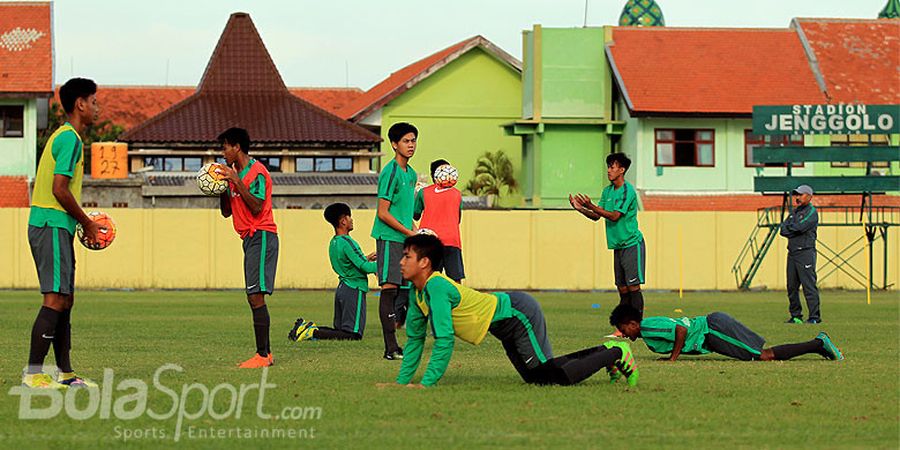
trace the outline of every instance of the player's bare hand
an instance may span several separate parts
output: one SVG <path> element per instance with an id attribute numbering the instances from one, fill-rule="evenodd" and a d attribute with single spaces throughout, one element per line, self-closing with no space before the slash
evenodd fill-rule
<path id="1" fill-rule="evenodd" d="M 423 389 L 425 388 L 424 385 L 416 383 L 412 383 L 405 385 L 406 388 L 411 389 Z"/>
<path id="2" fill-rule="evenodd" d="M 576 197 L 575 197 L 571 194 L 570 193 L 568 197 L 569 199 L 570 204 L 574 209 L 578 210 L 581 206 Z"/>
<path id="3" fill-rule="evenodd" d="M 576 198 L 579 204 L 583 206 L 593 204 L 593 202 L 590 197 L 584 194 L 578 193 L 580 194 L 576 194 Z"/>
<path id="4" fill-rule="evenodd" d="M 377 252 L 372 252 L 366 256 L 366 259 L 369 261 L 375 261 L 377 258 Z"/>
<path id="5" fill-rule="evenodd" d="M 106 233 L 107 231 L 105 227 L 101 227 L 99 223 L 92 221 L 88 221 L 88 223 L 82 225 L 84 234 L 87 240 L 92 243 L 97 242 L 98 236 L 102 233 Z"/>
<path id="6" fill-rule="evenodd" d="M 376 383 L 376 387 L 379 389 L 391 388 L 402 387 L 406 385 L 402 385 L 395 382 L 379 382 L 381 383 Z"/>
<path id="7" fill-rule="evenodd" d="M 237 172 L 234 168 L 227 166 L 223 164 L 219 166 L 221 167 L 216 168 L 215 172 L 221 175 L 223 175 L 224 179 L 231 181 L 233 183 L 239 183 L 240 181 Z"/>

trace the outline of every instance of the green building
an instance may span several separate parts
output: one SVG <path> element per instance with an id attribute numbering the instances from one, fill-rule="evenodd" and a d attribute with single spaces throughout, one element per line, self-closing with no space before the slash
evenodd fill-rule
<path id="1" fill-rule="evenodd" d="M 501 126 L 520 117 L 522 97 L 521 63 L 516 59 L 483 37 L 475 36 L 438 52 L 398 70 L 345 107 L 341 115 L 353 122 L 373 130 L 382 136 L 380 164 L 371 168 L 376 172 L 394 155 L 387 135 L 390 124 L 403 121 L 413 123 L 420 131 L 417 149 L 411 164 L 423 178 L 428 178 L 428 168 L 431 161 L 440 158 L 446 159 L 459 169 L 460 177 L 458 187 L 463 188 L 472 176 L 477 158 L 485 152 L 503 151 L 511 160 L 516 171 L 520 170 L 521 162 L 520 142 L 517 138 L 504 135 Z M 501 205 L 518 205 L 518 194 L 501 198 Z"/>

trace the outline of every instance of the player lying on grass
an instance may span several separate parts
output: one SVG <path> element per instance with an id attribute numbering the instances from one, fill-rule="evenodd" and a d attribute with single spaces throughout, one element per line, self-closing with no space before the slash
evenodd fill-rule
<path id="1" fill-rule="evenodd" d="M 478 345 L 489 332 L 501 341 L 508 357 L 525 382 L 531 384 L 547 384 L 570 385 L 578 383 L 604 368 L 608 368 L 614 376 L 626 375 L 629 385 L 636 385 L 639 374 L 627 342 L 610 342 L 563 356 L 554 358 L 548 337 L 543 313 L 537 301 L 526 293 L 516 292 L 485 294 L 458 284 L 440 272 L 440 263 L 443 259 L 443 244 L 433 235 L 422 234 L 409 237 L 405 240 L 400 264 L 403 277 L 413 283 L 407 322 L 407 341 L 403 362 L 396 380 L 397 385 L 420 386 L 410 383 L 419 365 L 423 350 L 427 329 L 430 328 L 435 340 L 429 362 L 421 382 L 421 386 L 434 386 L 446 372 L 454 348 L 455 336 L 471 344 Z"/>
<path id="2" fill-rule="evenodd" d="M 756 361 L 786 360 L 805 354 L 815 353 L 831 360 L 843 360 L 843 355 L 826 333 L 821 332 L 813 339 L 806 342 L 762 348 L 766 340 L 729 315 L 721 312 L 715 312 L 708 315 L 689 318 L 650 317 L 641 319 L 641 313 L 629 305 L 620 304 L 610 314 L 610 324 L 616 327 L 625 336 L 633 341 L 641 337 L 652 352 L 663 354 L 670 354 L 669 361 L 676 361 L 681 354 L 693 355 L 715 353 L 746 361 Z"/>
<path id="3" fill-rule="evenodd" d="M 313 322 L 298 318 L 288 336 L 291 341 L 300 341 L 313 339 L 356 340 L 362 339 L 366 323 L 366 293 L 368 289 L 368 275 L 376 272 L 375 254 L 364 255 L 358 243 L 348 234 L 355 228 L 350 207 L 343 203 L 334 203 L 325 208 L 324 217 L 334 228 L 335 235 L 331 240 L 329 246 L 329 256 L 332 267 L 340 280 L 335 292 L 333 328 L 318 326 Z"/>

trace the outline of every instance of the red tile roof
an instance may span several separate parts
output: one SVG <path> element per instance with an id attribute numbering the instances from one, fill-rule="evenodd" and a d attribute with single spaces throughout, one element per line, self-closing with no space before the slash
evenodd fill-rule
<path id="1" fill-rule="evenodd" d="M 380 137 L 359 126 L 350 123 L 291 94 L 286 87 L 260 36 L 248 14 L 236 13 L 231 15 L 210 60 L 196 93 L 154 117 L 128 131 L 121 136 L 122 141 L 148 146 L 177 144 L 206 145 L 213 143 L 217 135 L 227 127 L 238 126 L 248 130 L 254 142 L 293 146 L 325 145 L 355 147 L 367 147 L 381 141 Z"/>
<path id="2" fill-rule="evenodd" d="M 0 3 L 0 93 L 12 93 L 51 94 L 53 90 L 53 58 L 51 16 L 51 2 L 15 2 L 13 3 Z"/>
<path id="3" fill-rule="evenodd" d="M 479 35 L 460 42 L 400 69 L 353 101 L 341 110 L 339 114 L 343 118 L 353 121 L 361 120 L 411 88 L 421 81 L 472 49 L 480 47 L 489 54 L 504 62 L 515 69 L 521 72 L 521 62 L 501 49 L 485 38 Z"/>
<path id="4" fill-rule="evenodd" d="M 101 106 L 101 119 L 107 120 L 128 130 L 138 125 L 190 96 L 196 92 L 196 87 L 184 86 L 99 86 L 98 91 L 98 100 Z M 288 89 L 293 95 L 315 105 L 324 110 L 334 113 L 345 106 L 349 102 L 361 95 L 363 91 L 357 88 L 325 88 L 293 87 Z"/>
<path id="5" fill-rule="evenodd" d="M 816 82 L 796 33 L 788 29 L 709 29 L 654 27 L 615 27 L 613 33 L 613 41 L 607 44 L 607 51 L 618 83 L 624 94 L 630 110 L 638 114 L 671 113 L 721 115 L 750 115 L 753 105 L 772 104 L 806 104 L 823 103 L 825 99 Z"/>
<path id="6" fill-rule="evenodd" d="M 822 76 L 818 79 L 830 102 L 836 103 L 900 104 L 900 20 L 890 19 L 859 20 L 853 19 L 801 19 L 793 20 L 792 25 L 796 30 L 808 53 L 813 69 Z"/>
<path id="7" fill-rule="evenodd" d="M 28 182 L 25 176 L 0 176 L 0 208 L 15 208 L 28 207 L 30 202 L 29 195 L 29 187 Z"/>

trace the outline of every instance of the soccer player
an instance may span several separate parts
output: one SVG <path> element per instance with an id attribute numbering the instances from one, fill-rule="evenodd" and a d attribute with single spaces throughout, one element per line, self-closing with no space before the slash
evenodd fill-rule
<path id="1" fill-rule="evenodd" d="M 414 287 L 407 319 L 407 342 L 405 356 L 396 380 L 396 385 L 409 385 L 420 363 L 427 329 L 434 335 L 434 343 L 428 366 L 421 380 L 421 386 L 434 386 L 444 375 L 453 352 L 455 337 L 477 346 L 489 332 L 500 340 L 510 361 L 526 383 L 542 385 L 572 385 L 584 380 L 605 367 L 613 377 L 625 375 L 630 386 L 635 386 L 638 380 L 638 371 L 628 344 L 624 341 L 612 342 L 554 358 L 548 337 L 543 313 L 537 301 L 526 293 L 516 292 L 482 293 L 458 284 L 439 271 L 443 255 L 443 245 L 437 237 L 425 233 L 406 238 L 401 263 L 403 275 L 412 282 Z"/>
<path id="2" fill-rule="evenodd" d="M 379 306 L 379 316 L 382 327 L 385 350 L 383 357 L 388 360 L 398 360 L 403 358 L 403 352 L 396 339 L 396 324 L 395 300 L 404 281 L 400 271 L 400 260 L 402 253 L 404 239 L 415 234 L 413 220 L 414 191 L 417 178 L 416 172 L 409 164 L 410 158 L 414 155 L 419 131 L 410 123 L 400 122 L 392 125 L 388 132 L 388 137 L 396 156 L 380 171 L 377 191 L 378 199 L 377 213 L 372 230 L 371 236 L 376 239 L 377 271 L 381 292 Z"/>
<path id="3" fill-rule="evenodd" d="M 311 339 L 356 340 L 362 339 L 366 323 L 366 293 L 368 289 L 367 275 L 376 272 L 375 254 L 364 255 L 358 244 L 349 234 L 354 228 L 354 223 L 349 206 L 343 203 L 334 203 L 325 208 L 324 217 L 334 228 L 335 235 L 331 240 L 329 246 L 329 256 L 332 268 L 338 276 L 339 283 L 335 292 L 333 328 L 318 326 L 313 322 L 298 318 L 288 336 L 291 341 L 301 341 Z"/>
<path id="4" fill-rule="evenodd" d="M 95 383 L 80 377 L 74 372 L 70 359 L 71 337 L 71 313 L 74 303 L 75 264 L 73 243 L 76 224 L 81 224 L 87 239 L 92 241 L 106 231 L 86 215 L 80 205 L 84 163 L 82 134 L 98 119 L 100 108 L 96 99 L 97 85 L 90 79 L 74 78 L 67 81 L 59 90 L 59 99 L 66 116 L 66 122 L 51 135 L 42 152 L 34 181 L 28 225 L 28 238 L 37 271 L 43 302 L 32 327 L 29 357 L 22 384 L 31 388 L 64 389 L 68 387 L 97 387 Z M 59 373 L 56 381 L 43 371 L 43 363 L 52 343 Z"/>
<path id="5" fill-rule="evenodd" d="M 459 227 L 461 221 L 462 205 L 462 193 L 454 187 L 440 188 L 435 183 L 418 191 L 416 195 L 414 211 L 414 220 L 420 220 L 419 227 L 423 229 L 429 229 L 435 232 L 444 245 L 444 258 L 442 266 L 446 275 L 457 283 L 461 282 L 465 277 L 461 248 L 461 243 Z M 445 159 L 439 159 L 431 163 L 432 181 L 438 167 L 450 164 Z"/>
<path id="6" fill-rule="evenodd" d="M 586 194 L 569 195 L 569 199 L 572 207 L 586 217 L 594 221 L 605 219 L 606 238 L 608 248 L 614 251 L 614 270 L 615 282 L 620 298 L 620 304 L 628 304 L 643 314 L 644 301 L 640 285 L 645 282 L 646 247 L 643 236 L 638 227 L 637 214 L 637 194 L 634 186 L 627 182 L 624 177 L 631 164 L 631 160 L 623 153 L 612 153 L 606 157 L 607 169 L 607 176 L 611 184 L 603 190 L 599 203 L 596 206 Z"/>
<path id="7" fill-rule="evenodd" d="M 715 312 L 708 315 L 689 318 L 648 317 L 642 319 L 640 313 L 629 305 L 619 305 L 610 314 L 610 323 L 633 341 L 641 337 L 650 350 L 657 353 L 670 355 L 669 361 L 675 361 L 683 354 L 695 355 L 713 352 L 744 361 L 756 361 L 787 360 L 805 354 L 815 353 L 831 360 L 844 360 L 843 355 L 826 333 L 821 332 L 812 340 L 800 343 L 781 345 L 769 348 L 762 348 L 766 340 L 729 315 L 721 312 Z"/>
<path id="8" fill-rule="evenodd" d="M 819 295 L 816 285 L 817 278 L 816 269 L 816 246 L 818 219 L 817 209 L 811 204 L 813 189 L 807 185 L 801 185 L 792 191 L 793 201 L 797 206 L 780 226 L 780 234 L 788 239 L 787 274 L 787 292 L 789 300 L 789 309 L 790 317 L 786 323 L 803 323 L 802 316 L 802 308 L 799 296 L 799 291 L 801 284 L 809 312 L 809 317 L 806 323 L 815 324 L 821 322 Z"/>
<path id="9" fill-rule="evenodd" d="M 272 182 L 267 168 L 248 154 L 251 141 L 248 132 L 241 128 L 229 128 L 218 136 L 227 166 L 216 171 L 223 174 L 229 182 L 229 189 L 220 196 L 220 210 L 224 217 L 232 217 L 234 228 L 243 241 L 245 283 L 247 299 L 251 309 L 256 345 L 256 355 L 239 364 L 239 368 L 259 368 L 274 365 L 274 359 L 271 352 L 269 338 L 270 318 L 264 296 L 273 294 L 279 247 L 278 235 L 272 212 Z"/>

